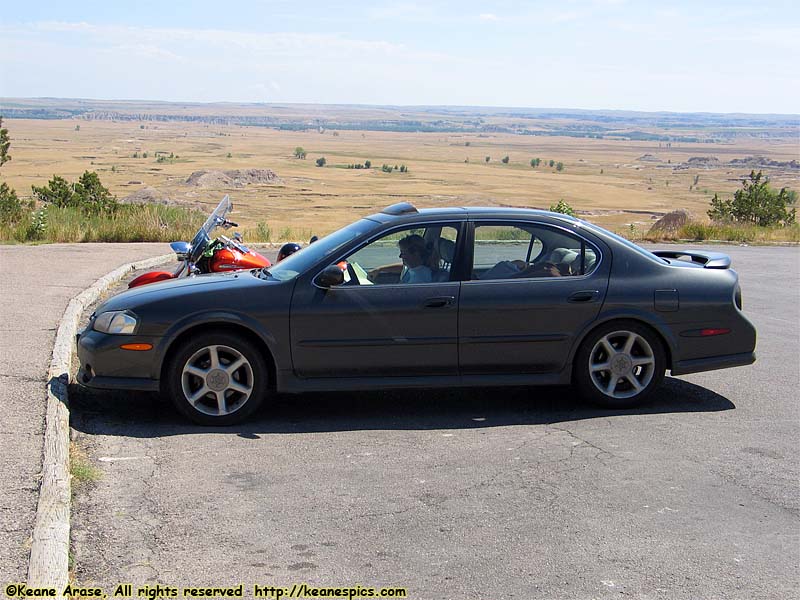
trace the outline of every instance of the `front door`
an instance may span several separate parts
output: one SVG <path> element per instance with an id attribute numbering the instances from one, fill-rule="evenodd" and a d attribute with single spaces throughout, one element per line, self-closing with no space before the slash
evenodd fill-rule
<path id="1" fill-rule="evenodd" d="M 302 278 L 297 282 L 292 302 L 291 317 L 292 356 L 295 373 L 301 377 L 343 377 L 456 375 L 458 366 L 458 307 L 460 282 L 450 280 L 449 268 L 452 256 L 442 256 L 441 248 L 454 246 L 458 230 L 458 225 L 438 224 L 394 230 L 371 241 L 339 261 L 345 271 L 345 284 L 327 289 L 320 289 L 313 284 L 311 276 Z"/>

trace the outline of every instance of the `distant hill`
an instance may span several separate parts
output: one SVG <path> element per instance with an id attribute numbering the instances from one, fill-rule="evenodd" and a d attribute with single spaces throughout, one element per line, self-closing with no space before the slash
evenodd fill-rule
<path id="1" fill-rule="evenodd" d="M 49 98 L 0 98 L 0 115 L 6 118 L 106 120 L 143 122 L 170 121 L 266 127 L 288 130 L 315 129 L 488 134 L 499 133 L 673 142 L 716 142 L 742 136 L 770 138 L 796 137 L 800 122 L 800 115 L 779 115 L 651 112 L 540 108 L 444 106 L 391 106 L 229 103 L 182 103 L 124 100 L 117 101 Z"/>

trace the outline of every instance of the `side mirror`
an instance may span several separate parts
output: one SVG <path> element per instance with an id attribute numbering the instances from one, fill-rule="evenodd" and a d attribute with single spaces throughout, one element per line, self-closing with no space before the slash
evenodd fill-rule
<path id="1" fill-rule="evenodd" d="M 330 265 L 317 275 L 314 280 L 314 284 L 318 287 L 326 289 L 344 284 L 344 273 L 338 265 Z"/>

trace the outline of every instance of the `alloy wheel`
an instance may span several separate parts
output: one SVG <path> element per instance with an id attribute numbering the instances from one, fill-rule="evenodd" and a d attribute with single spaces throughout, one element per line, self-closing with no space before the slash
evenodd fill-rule
<path id="1" fill-rule="evenodd" d="M 201 348 L 191 355 L 184 365 L 181 374 L 181 385 L 185 398 L 194 409 L 203 414 L 213 416 L 224 416 L 236 412 L 247 402 L 253 392 L 254 378 L 252 366 L 245 356 L 234 348 L 224 345 L 210 345 Z"/>

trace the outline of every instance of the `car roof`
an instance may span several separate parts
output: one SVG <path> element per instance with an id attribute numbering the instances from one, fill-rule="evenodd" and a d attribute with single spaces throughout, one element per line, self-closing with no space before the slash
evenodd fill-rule
<path id="1" fill-rule="evenodd" d="M 543 217 L 560 221 L 571 224 L 578 224 L 580 220 L 565 214 L 535 209 L 508 207 L 471 207 L 473 206 L 418 209 L 409 203 L 404 202 L 389 206 L 379 213 L 366 217 L 371 220 L 383 223 L 422 220 L 434 220 L 444 218 L 518 218 Z"/>

